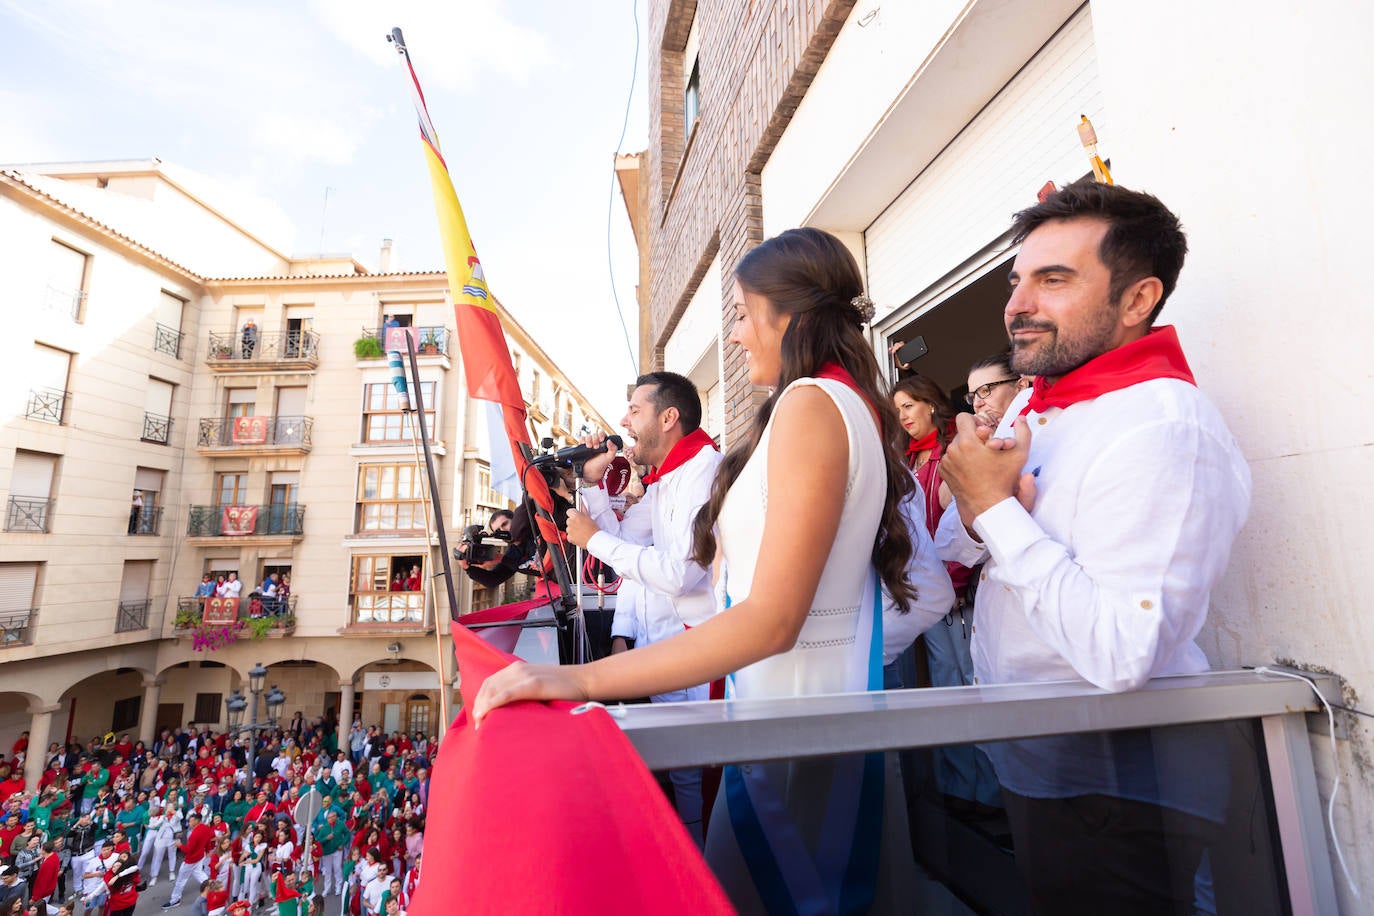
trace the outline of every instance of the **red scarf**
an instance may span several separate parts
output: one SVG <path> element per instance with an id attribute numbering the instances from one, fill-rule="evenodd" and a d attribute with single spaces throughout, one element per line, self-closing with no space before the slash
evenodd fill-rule
<path id="1" fill-rule="evenodd" d="M 655 468 L 642 479 L 646 487 L 655 483 L 690 460 L 705 446 L 716 448 L 714 441 L 703 429 L 699 428 L 678 441 L 668 453 L 661 466 Z"/>
<path id="2" fill-rule="evenodd" d="M 938 431 L 933 428 L 930 432 L 918 439 L 913 438 L 909 439 L 905 454 L 908 466 L 914 465 L 918 454 L 925 451 L 932 451 L 938 447 Z"/>
<path id="3" fill-rule="evenodd" d="M 1019 415 L 1023 416 L 1032 411 L 1041 412 L 1050 407 L 1065 407 L 1143 382 L 1161 378 L 1177 379 L 1197 385 L 1183 353 L 1174 326 L 1162 326 L 1151 330 L 1142 338 L 1111 350 L 1072 370 L 1051 384 L 1042 377 L 1035 378 L 1031 397 Z"/>

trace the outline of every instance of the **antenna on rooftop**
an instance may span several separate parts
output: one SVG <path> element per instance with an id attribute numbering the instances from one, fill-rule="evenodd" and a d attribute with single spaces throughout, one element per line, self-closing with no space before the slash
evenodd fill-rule
<path id="1" fill-rule="evenodd" d="M 324 253 L 324 244 L 327 210 L 330 193 L 336 189 L 327 186 L 324 190 L 324 199 L 322 208 L 320 238 L 318 251 L 321 257 Z"/>

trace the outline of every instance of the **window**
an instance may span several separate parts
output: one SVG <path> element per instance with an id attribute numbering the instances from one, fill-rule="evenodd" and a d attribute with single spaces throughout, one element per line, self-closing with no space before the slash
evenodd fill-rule
<path id="1" fill-rule="evenodd" d="M 504 508 L 510 505 L 510 501 L 501 493 L 492 487 L 491 471 L 488 465 L 479 463 L 477 467 L 476 476 L 475 501 L 477 505 L 491 507 Z"/>
<path id="2" fill-rule="evenodd" d="M 699 54 L 700 42 L 698 17 L 694 16 L 683 52 L 683 74 L 684 98 L 683 103 L 685 131 L 689 136 L 700 113 L 700 65 Z"/>
<path id="3" fill-rule="evenodd" d="M 49 252 L 48 282 L 43 304 L 47 310 L 62 314 L 74 321 L 80 321 L 86 296 L 87 269 L 90 259 L 88 255 L 53 239 Z"/>
<path id="4" fill-rule="evenodd" d="M 522 354 L 518 351 L 512 350 L 510 354 L 515 375 L 518 381 L 521 369 Z"/>
<path id="5" fill-rule="evenodd" d="M 424 623 L 424 564 L 421 555 L 370 555 L 354 557 L 351 590 L 355 624 L 406 624 L 418 626 Z M 406 590 L 407 584 L 413 584 L 413 571 L 418 568 L 421 590 Z"/>
<path id="6" fill-rule="evenodd" d="M 226 418 L 232 418 L 256 415 L 257 388 L 241 388 L 239 389 L 228 389 L 226 396 Z"/>
<path id="7" fill-rule="evenodd" d="M 196 693 L 195 706 L 192 721 L 196 723 L 218 723 L 221 715 L 222 693 Z"/>
<path id="8" fill-rule="evenodd" d="M 131 503 L 128 534 L 133 535 L 158 535 L 161 510 L 159 500 L 166 472 L 158 469 L 140 467 L 136 469 L 133 489 L 136 499 Z"/>
<path id="9" fill-rule="evenodd" d="M 388 464 L 384 465 L 363 465 L 359 470 L 356 532 L 412 532 L 424 529 L 423 480 L 413 464 Z"/>
<path id="10" fill-rule="evenodd" d="M 432 705 L 430 698 L 424 694 L 414 694 L 408 700 L 406 706 L 406 730 L 409 735 L 418 732 L 430 735 L 430 728 Z"/>
<path id="11" fill-rule="evenodd" d="M 40 344 L 34 344 L 32 372 L 28 376 L 31 380 L 26 412 L 27 418 L 59 425 L 65 424 L 67 408 L 67 391 L 72 353 Z"/>
<path id="12" fill-rule="evenodd" d="M 540 401 L 541 387 L 541 376 L 539 370 L 533 369 L 530 402 L 537 405 Z"/>
<path id="13" fill-rule="evenodd" d="M 181 330 L 185 301 L 163 290 L 160 295 L 155 321 L 154 350 L 179 359 L 183 336 Z"/>
<path id="14" fill-rule="evenodd" d="M 0 648 L 11 645 L 23 645 L 31 642 L 31 628 L 36 602 L 35 597 L 40 563 L 0 563 Z"/>
<path id="15" fill-rule="evenodd" d="M 363 443 L 410 442 L 413 438 L 414 417 L 402 412 L 394 390 L 389 382 L 365 384 L 364 389 Z M 425 405 L 425 423 L 430 440 L 435 441 L 437 415 L 435 409 L 436 382 L 430 381 L 421 381 L 420 386 Z"/>
<path id="16" fill-rule="evenodd" d="M 155 378 L 149 377 L 145 394 L 145 407 L 142 440 L 167 445 L 170 441 L 172 418 L 172 404 L 175 386 L 171 383 Z"/>
<path id="17" fill-rule="evenodd" d="M 117 733 L 134 730 L 138 726 L 141 707 L 142 696 L 135 696 L 115 701 L 113 708 L 110 730 Z"/>
<path id="18" fill-rule="evenodd" d="M 6 511 L 5 531 L 49 532 L 51 523 L 52 499 L 52 486 L 56 470 L 58 455 L 34 451 L 16 450 Z"/>
<path id="19" fill-rule="evenodd" d="M 125 560 L 115 625 L 115 633 L 143 630 L 147 628 L 148 611 L 151 603 L 149 596 L 153 572 L 154 560 Z"/>
<path id="20" fill-rule="evenodd" d="M 244 505 L 247 499 L 247 474 L 243 472 L 233 472 L 217 474 L 217 506 Z"/>

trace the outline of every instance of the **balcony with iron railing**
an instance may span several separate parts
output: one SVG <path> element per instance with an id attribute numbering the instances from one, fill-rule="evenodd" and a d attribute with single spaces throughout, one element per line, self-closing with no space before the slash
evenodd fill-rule
<path id="1" fill-rule="evenodd" d="M 5 530 L 11 532 L 48 533 L 54 501 L 49 498 L 11 496 L 8 500 L 5 522 Z"/>
<path id="2" fill-rule="evenodd" d="M 173 421 L 171 417 L 145 412 L 144 417 L 142 440 L 147 442 L 166 445 L 170 443 L 170 437 Z"/>
<path id="3" fill-rule="evenodd" d="M 294 632 L 296 625 L 296 595 L 289 595 L 279 598 L 263 598 L 254 592 L 237 599 L 237 607 L 225 599 L 203 598 L 196 596 L 180 596 L 177 600 L 177 610 L 173 620 L 172 635 L 178 638 L 195 638 L 206 635 L 207 629 L 233 628 L 238 631 L 236 638 L 256 639 L 289 636 Z M 213 615 L 207 622 L 207 604 L 224 601 L 220 607 L 212 607 Z"/>
<path id="4" fill-rule="evenodd" d="M 65 414 L 68 403 L 69 393 L 64 389 L 43 388 L 30 390 L 25 412 L 26 418 L 62 426 L 65 421 Z"/>
<path id="5" fill-rule="evenodd" d="M 208 337 L 207 364 L 213 369 L 224 372 L 253 372 L 279 368 L 315 369 L 319 361 L 319 335 L 312 331 L 260 332 L 255 338 L 245 339 L 241 332 L 220 332 L 210 331 Z"/>
<path id="6" fill-rule="evenodd" d="M 194 539 L 251 538 L 266 538 L 296 540 L 303 536 L 305 506 L 295 503 L 261 505 L 192 505 L 188 511 L 187 536 Z"/>
<path id="7" fill-rule="evenodd" d="M 148 615 L 152 602 L 150 598 L 134 601 L 119 601 L 115 626 L 115 633 L 139 631 L 147 628 Z"/>
<path id="8" fill-rule="evenodd" d="M 132 536 L 160 536 L 160 526 L 163 510 L 163 506 L 146 506 L 131 510 L 129 519 L 128 534 Z"/>
<path id="9" fill-rule="evenodd" d="M 79 321 L 86 296 L 86 291 L 78 289 L 66 289 L 52 286 L 48 286 L 45 291 L 43 302 L 45 311 L 61 314 L 74 321 Z"/>
<path id="10" fill-rule="evenodd" d="M 163 353 L 177 359 L 181 359 L 181 350 L 184 337 L 184 333 L 175 328 L 157 323 L 155 329 L 153 348 L 156 352 Z"/>
<path id="11" fill-rule="evenodd" d="M 312 448 L 313 417 L 305 416 L 248 416 L 227 418 L 203 417 L 198 420 L 197 449 L 202 454 L 226 453 L 243 454 L 307 454 Z"/>
<path id="12" fill-rule="evenodd" d="M 34 622 L 37 612 L 36 607 L 18 611 L 0 611 L 0 649 L 7 647 L 29 645 L 31 641 Z"/>
<path id="13" fill-rule="evenodd" d="M 372 591 L 355 593 L 353 597 L 349 630 L 372 631 L 416 630 L 425 628 L 425 612 L 426 596 L 423 591 Z"/>
<path id="14" fill-rule="evenodd" d="M 417 357 L 448 357 L 450 353 L 451 330 L 441 326 L 417 326 L 388 329 L 381 327 L 363 329 L 360 340 L 370 338 L 376 341 L 380 353 L 369 347 L 355 347 L 355 354 L 360 359 L 375 359 L 384 358 L 388 349 L 386 337 L 388 331 L 411 332 L 415 339 L 415 346 Z"/>

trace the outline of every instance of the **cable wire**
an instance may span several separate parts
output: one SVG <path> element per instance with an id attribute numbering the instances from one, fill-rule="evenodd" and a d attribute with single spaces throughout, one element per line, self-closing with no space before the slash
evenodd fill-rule
<path id="1" fill-rule="evenodd" d="M 618 155 L 626 134 L 633 96 L 637 78 L 638 60 L 640 44 L 640 31 L 637 10 L 637 0 L 631 0 L 632 13 L 635 29 L 635 49 L 629 93 L 627 97 L 620 136 L 615 147 L 611 172 L 606 225 L 607 253 L 607 263 L 611 289 L 617 315 L 622 328 L 633 372 L 638 372 L 639 366 L 630 337 L 616 288 L 611 244 L 612 220 L 617 179 L 614 159 L 614 155 Z"/>
<path id="2" fill-rule="evenodd" d="M 1337 754 L 1335 718 L 1332 705 L 1324 696 L 1312 679 L 1297 673 L 1279 670 L 1265 666 L 1260 666 L 1253 669 L 1258 673 L 1275 675 L 1305 682 L 1313 691 L 1322 704 L 1328 717 L 1330 747 L 1335 778 L 1327 807 L 1327 819 L 1328 829 L 1337 858 L 1351 893 L 1357 900 L 1361 897 L 1359 890 L 1350 874 L 1334 824 L 1334 805 L 1342 783 L 1339 760 Z"/>

